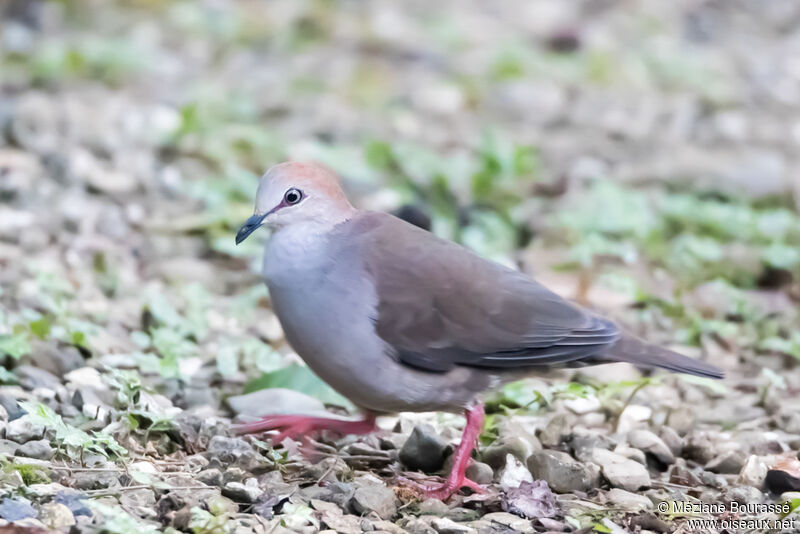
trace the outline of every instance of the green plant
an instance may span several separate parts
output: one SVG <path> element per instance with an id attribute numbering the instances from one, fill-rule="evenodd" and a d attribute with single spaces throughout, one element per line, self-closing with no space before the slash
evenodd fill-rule
<path id="1" fill-rule="evenodd" d="M 88 451 L 97 453 L 107 457 L 113 456 L 118 457 L 127 456 L 128 452 L 109 434 L 105 432 L 96 432 L 88 433 L 64 422 L 61 416 L 57 414 L 50 408 L 40 403 L 22 401 L 18 404 L 26 412 L 26 416 L 33 425 L 40 426 L 54 431 L 56 444 L 59 449 L 73 459 L 82 459 L 84 451 Z"/>

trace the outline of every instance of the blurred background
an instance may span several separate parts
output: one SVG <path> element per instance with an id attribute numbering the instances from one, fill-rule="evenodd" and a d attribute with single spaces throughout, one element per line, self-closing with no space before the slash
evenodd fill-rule
<path id="1" fill-rule="evenodd" d="M 331 405 L 348 404 L 308 373 L 287 345 L 258 274 L 264 234 L 235 248 L 234 232 L 251 213 L 257 179 L 270 165 L 288 159 L 321 161 L 339 172 L 352 199 L 361 208 L 389 211 L 532 275 L 561 294 L 614 317 L 636 333 L 727 369 L 729 379 L 719 384 L 672 378 L 652 381 L 631 369 L 587 370 L 574 375 L 572 389 L 550 384 L 508 388 L 494 401 L 497 412 L 522 406 L 544 418 L 565 409 L 553 395 L 596 399 L 603 424 L 619 424 L 638 391 L 630 421 L 672 426 L 681 436 L 700 425 L 724 431 L 783 431 L 777 451 L 791 450 L 799 442 L 800 252 L 800 4 L 796 0 L 406 1 L 307 0 L 83 1 L 6 0 L 0 7 L 0 349 L 4 355 L 0 401 L 11 422 L 37 406 L 43 419 L 84 433 L 77 443 L 54 436 L 67 458 L 183 455 L 195 438 L 206 442 L 229 417 L 248 410 L 224 402 L 227 397 L 274 386 L 297 389 Z M 740 445 L 747 440 L 734 432 L 725 441 Z"/>

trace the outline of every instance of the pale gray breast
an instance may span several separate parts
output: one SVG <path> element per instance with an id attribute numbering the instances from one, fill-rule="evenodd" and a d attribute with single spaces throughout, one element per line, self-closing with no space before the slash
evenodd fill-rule
<path id="1" fill-rule="evenodd" d="M 464 368 L 456 369 L 450 373 L 432 373 L 408 367 L 391 356 L 387 344 L 376 334 L 374 323 L 376 298 L 374 285 L 362 264 L 356 242 L 336 237 L 300 246 L 290 239 L 291 235 L 279 232 L 268 245 L 265 256 L 264 273 L 273 307 L 280 320 L 290 344 L 314 372 L 340 393 L 358 405 L 376 411 L 390 412 L 395 411 L 460 410 L 480 391 L 489 385 L 492 377 Z"/>
<path id="2" fill-rule="evenodd" d="M 292 346 L 313 368 L 318 360 L 331 360 L 330 353 L 339 353 L 359 347 L 363 350 L 381 351 L 380 344 L 372 338 L 373 325 L 369 318 L 374 307 L 374 292 L 367 280 L 357 275 L 358 267 L 355 259 L 330 246 L 327 239 L 300 240 L 283 231 L 275 235 L 266 248 L 264 266 L 264 277 L 270 291 L 271 301 Z M 347 336 L 341 333 L 346 328 Z"/>

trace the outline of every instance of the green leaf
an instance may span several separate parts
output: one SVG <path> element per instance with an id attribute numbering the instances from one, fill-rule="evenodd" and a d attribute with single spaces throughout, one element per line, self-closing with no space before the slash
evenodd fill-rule
<path id="1" fill-rule="evenodd" d="M 138 418 L 131 413 L 127 413 L 126 415 L 127 421 L 128 426 L 131 431 L 134 431 L 140 427 Z"/>
<path id="2" fill-rule="evenodd" d="M 508 384 L 501 389 L 497 399 L 491 403 L 513 408 L 525 408 L 536 409 L 542 406 L 549 404 L 550 400 L 549 393 L 536 390 L 534 384 L 527 380 L 520 380 Z"/>
<path id="3" fill-rule="evenodd" d="M 71 334 L 71 340 L 72 344 L 78 347 L 84 348 L 88 348 L 87 337 L 85 333 L 81 331 L 72 331 Z"/>
<path id="4" fill-rule="evenodd" d="M 103 520 L 102 525 L 102 531 L 111 534 L 159 534 L 159 529 L 152 525 L 143 523 L 117 506 L 113 506 L 96 500 L 89 500 L 87 502 L 92 511 L 102 516 Z"/>
<path id="5" fill-rule="evenodd" d="M 131 479 L 140 484 L 148 485 L 156 489 L 169 489 L 170 485 L 163 481 L 156 478 L 151 474 L 137 469 L 129 468 L 127 472 L 130 475 Z"/>
<path id="6" fill-rule="evenodd" d="M 198 507 L 192 507 L 190 511 L 191 515 L 189 527 L 194 534 L 227 534 L 232 530 L 233 525 L 226 513 L 219 516 L 215 516 L 208 511 Z"/>
<path id="7" fill-rule="evenodd" d="M 96 432 L 91 435 L 82 430 L 64 422 L 61 416 L 57 414 L 49 407 L 40 403 L 21 401 L 18 405 L 27 412 L 25 416 L 34 425 L 55 430 L 55 440 L 60 446 L 66 448 L 68 452 L 90 450 L 108 457 L 108 450 L 119 456 L 127 456 L 127 451 L 110 435 L 104 432 Z"/>
<path id="8" fill-rule="evenodd" d="M 197 346 L 184 338 L 182 334 L 171 328 L 163 327 L 155 329 L 151 332 L 154 347 L 161 356 L 159 364 L 159 372 L 163 378 L 180 378 L 180 367 L 179 363 L 181 359 L 196 354 Z"/>
<path id="9" fill-rule="evenodd" d="M 12 372 L 3 367 L 0 367 L 0 383 L 5 384 L 17 384 L 18 380 L 17 376 Z"/>
<path id="10" fill-rule="evenodd" d="M 365 147 L 365 159 L 369 165 L 379 170 L 386 171 L 390 169 L 394 162 L 394 155 L 390 144 L 386 142 L 372 140 L 374 141 L 369 141 Z"/>
<path id="11" fill-rule="evenodd" d="M 29 322 L 29 326 L 33 334 L 37 336 L 38 338 L 43 340 L 47 337 L 51 330 L 51 322 L 47 316 L 43 316 L 43 317 L 37 320 Z"/>
<path id="12" fill-rule="evenodd" d="M 216 359 L 217 369 L 221 376 L 226 378 L 232 376 L 238 372 L 238 352 L 234 346 L 229 345 L 225 345 L 218 350 Z"/>
<path id="13" fill-rule="evenodd" d="M 793 513 L 799 508 L 800 508 L 800 498 L 794 498 L 783 502 L 788 502 L 790 506 L 790 512 L 781 516 L 783 518 Z"/>
<path id="14" fill-rule="evenodd" d="M 299 391 L 316 398 L 325 403 L 349 408 L 353 408 L 353 404 L 336 392 L 316 375 L 307 367 L 296 364 L 292 364 L 279 370 L 264 375 L 247 383 L 244 389 L 245 393 L 271 388 L 284 388 Z"/>
<path id="15" fill-rule="evenodd" d="M 19 332 L 19 331 L 9 335 L 0 335 L 0 354 L 4 354 L 16 359 L 30 353 L 32 349 L 29 340 L 29 335 L 25 332 Z"/>
<path id="16" fill-rule="evenodd" d="M 789 339 L 777 336 L 772 336 L 762 340 L 759 344 L 759 349 L 764 350 L 782 353 L 793 356 L 796 358 L 800 359 L 800 333 L 794 333 L 794 335 Z"/>
<path id="17" fill-rule="evenodd" d="M 796 269 L 800 264 L 800 251 L 797 246 L 793 246 L 779 243 L 774 243 L 762 251 L 762 259 L 770 266 L 775 268 L 791 270 Z"/>

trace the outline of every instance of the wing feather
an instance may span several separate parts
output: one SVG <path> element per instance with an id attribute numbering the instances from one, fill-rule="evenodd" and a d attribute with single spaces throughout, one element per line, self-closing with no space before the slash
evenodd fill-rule
<path id="1" fill-rule="evenodd" d="M 597 356 L 619 340 L 621 331 L 611 322 L 592 315 L 568 302 L 522 274 L 479 257 L 467 249 L 433 235 L 386 214 L 368 213 L 360 216 L 349 230 L 357 234 L 358 249 L 375 284 L 378 298 L 375 320 L 376 332 L 392 349 L 396 358 L 411 366 L 437 372 L 447 371 L 457 365 L 501 369 L 557 365 Z"/>

